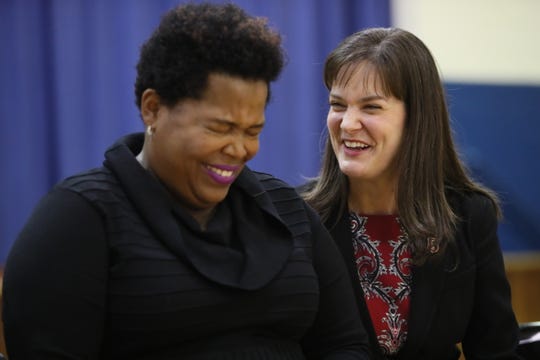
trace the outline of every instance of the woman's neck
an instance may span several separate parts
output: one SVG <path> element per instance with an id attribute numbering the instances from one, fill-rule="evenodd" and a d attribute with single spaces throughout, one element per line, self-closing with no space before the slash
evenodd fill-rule
<path id="1" fill-rule="evenodd" d="M 375 215 L 396 214 L 398 213 L 397 202 L 397 194 L 394 186 L 383 185 L 379 184 L 366 182 L 358 183 L 351 181 L 350 184 L 348 199 L 348 205 L 350 210 L 360 214 Z"/>

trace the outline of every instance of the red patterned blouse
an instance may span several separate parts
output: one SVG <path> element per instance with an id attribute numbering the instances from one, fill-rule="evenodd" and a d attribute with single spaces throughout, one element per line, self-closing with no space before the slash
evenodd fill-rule
<path id="1" fill-rule="evenodd" d="M 350 212 L 350 222 L 353 239 L 354 254 L 359 278 L 367 305 L 381 350 L 386 355 L 396 354 L 404 344 L 407 336 L 410 298 L 412 280 L 411 267 L 411 255 L 410 250 L 406 242 L 407 236 L 399 222 L 399 218 L 394 215 L 361 215 Z"/>

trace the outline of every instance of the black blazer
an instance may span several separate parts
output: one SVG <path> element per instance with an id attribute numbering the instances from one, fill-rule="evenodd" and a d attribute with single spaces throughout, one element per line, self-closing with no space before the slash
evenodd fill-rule
<path id="1" fill-rule="evenodd" d="M 437 259 L 433 259 L 421 266 L 413 267 L 412 289 L 408 336 L 404 346 L 395 358 L 400 360 L 409 359 L 458 359 L 460 353 L 455 344 L 461 342 L 466 359 L 519 359 L 515 352 L 518 340 L 518 328 L 511 304 L 510 295 L 510 288 L 506 277 L 502 254 L 497 235 L 497 222 L 495 208 L 487 197 L 479 194 L 450 196 L 450 203 L 460 218 L 454 237 L 455 245 Z M 363 322 L 369 333 L 373 359 L 385 359 L 381 354 L 356 270 L 348 218 L 348 213 L 338 218 L 333 215 L 326 223 L 346 262 Z"/>

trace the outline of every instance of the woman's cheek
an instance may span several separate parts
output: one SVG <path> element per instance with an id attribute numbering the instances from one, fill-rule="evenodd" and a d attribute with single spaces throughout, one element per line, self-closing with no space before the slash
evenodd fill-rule
<path id="1" fill-rule="evenodd" d="M 339 113 L 337 113 L 330 111 L 327 116 L 327 127 L 331 130 L 335 130 L 335 128 L 339 126 L 339 122 L 341 121 L 341 117 Z"/>

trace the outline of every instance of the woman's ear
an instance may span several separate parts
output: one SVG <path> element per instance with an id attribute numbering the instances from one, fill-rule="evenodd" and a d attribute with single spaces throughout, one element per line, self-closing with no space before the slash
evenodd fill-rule
<path id="1" fill-rule="evenodd" d="M 140 106 L 141 116 L 146 126 L 152 126 L 157 119 L 158 112 L 160 108 L 160 97 L 154 89 L 146 89 L 143 93 L 141 97 L 141 102 Z"/>

